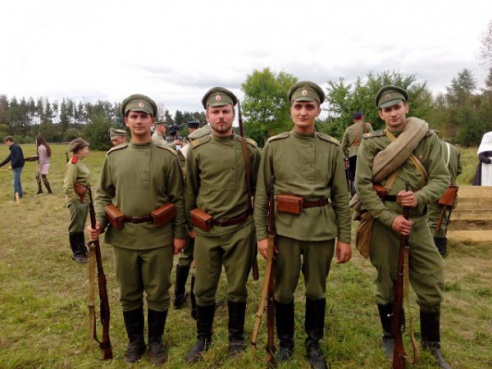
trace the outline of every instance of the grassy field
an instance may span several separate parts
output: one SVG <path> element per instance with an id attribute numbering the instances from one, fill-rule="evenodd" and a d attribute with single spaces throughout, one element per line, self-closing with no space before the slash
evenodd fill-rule
<path id="1" fill-rule="evenodd" d="M 120 368 L 131 367 L 120 360 L 127 343 L 115 279 L 111 246 L 102 244 L 103 260 L 108 282 L 111 310 L 111 337 L 115 359 L 104 363 L 89 350 L 87 293 L 88 289 L 88 267 L 71 261 L 67 234 L 68 212 L 64 204 L 62 189 L 66 145 L 55 145 L 49 178 L 55 194 L 36 195 L 35 171 L 37 163 L 26 163 L 22 176 L 25 195 L 19 207 L 12 199 L 12 175 L 6 167 L 0 168 L 0 281 L 0 368 Z M 442 310 L 442 341 L 444 354 L 454 368 L 492 368 L 492 242 L 484 244 L 457 243 L 450 239 L 450 251 L 446 261 L 445 299 Z M 375 304 L 373 283 L 375 272 L 371 265 L 355 251 L 353 261 L 343 266 L 334 264 L 327 285 L 326 333 L 322 346 L 333 368 L 390 368 L 380 349 L 380 327 Z M 195 368 L 237 367 L 248 368 L 265 368 L 264 351 L 260 349 L 257 358 L 249 351 L 235 360 L 227 359 L 227 306 L 223 279 L 217 298 L 219 304 L 214 325 L 214 341 L 211 349 Z M 186 368 L 183 358 L 195 342 L 195 323 L 189 316 L 189 311 L 170 309 L 165 334 L 165 343 L 168 348 L 169 361 L 164 368 Z M 296 349 L 294 359 L 284 368 L 308 368 L 303 344 L 305 337 L 303 330 L 304 314 L 304 291 L 301 280 L 296 297 Z M 261 283 L 250 281 L 246 325 L 246 333 L 249 340 L 258 305 Z M 476 148 L 462 150 L 464 173 L 459 179 L 460 184 L 470 184 L 477 162 Z M 92 183 L 96 185 L 104 154 L 92 151 L 86 162 L 93 174 Z M 420 364 L 408 367 L 420 369 L 434 367 L 428 354 L 424 354 Z M 263 324 L 257 345 L 262 348 L 266 341 L 266 328 Z M 22 145 L 26 157 L 35 154 L 35 145 Z M 0 144 L 0 161 L 8 155 L 8 147 Z M 136 367 L 141 368 L 151 367 L 146 356 Z M 416 308 L 412 315 L 419 316 Z M 261 270 L 265 264 L 259 260 Z"/>

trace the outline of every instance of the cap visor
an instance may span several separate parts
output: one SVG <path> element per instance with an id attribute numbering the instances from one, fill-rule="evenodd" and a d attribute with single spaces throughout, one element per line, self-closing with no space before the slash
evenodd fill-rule
<path id="1" fill-rule="evenodd" d="M 404 100 L 402 99 L 393 99 L 395 100 L 391 100 L 380 105 L 379 108 L 387 108 L 397 104 L 402 101 Z"/>

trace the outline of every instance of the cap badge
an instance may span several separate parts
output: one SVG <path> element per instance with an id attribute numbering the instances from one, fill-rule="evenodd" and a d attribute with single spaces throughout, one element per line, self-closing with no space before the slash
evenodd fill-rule
<path id="1" fill-rule="evenodd" d="M 386 94 L 384 97 L 386 101 L 392 100 L 391 99 L 391 94 Z"/>
<path id="2" fill-rule="evenodd" d="M 304 90 L 302 90 L 301 94 L 303 95 L 301 96 L 306 96 L 308 92 L 307 91 L 305 88 Z"/>
<path id="3" fill-rule="evenodd" d="M 216 95 L 215 98 L 216 101 L 220 101 L 221 100 L 221 96 L 220 95 Z"/>
<path id="4" fill-rule="evenodd" d="M 141 109 L 142 108 L 145 106 L 143 102 L 139 102 L 138 105 Z"/>

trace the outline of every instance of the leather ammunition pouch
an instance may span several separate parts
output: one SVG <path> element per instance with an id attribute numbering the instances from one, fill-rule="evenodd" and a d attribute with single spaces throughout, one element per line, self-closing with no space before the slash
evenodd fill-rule
<path id="1" fill-rule="evenodd" d="M 74 185 L 74 189 L 77 194 L 79 197 L 80 202 L 83 203 L 87 192 L 87 187 L 86 187 L 79 183 L 75 183 Z"/>
<path id="2" fill-rule="evenodd" d="M 368 258 L 370 256 L 372 236 L 373 230 L 374 218 L 365 210 L 361 215 L 361 219 L 356 231 L 356 247 L 360 253 L 364 258 Z"/>
<path id="3" fill-rule="evenodd" d="M 439 205 L 443 206 L 454 207 L 454 205 L 456 197 L 458 190 L 459 187 L 456 185 L 449 185 L 449 186 L 438 202 Z"/>
<path id="4" fill-rule="evenodd" d="M 124 222 L 126 221 L 126 217 L 116 206 L 112 205 L 108 205 L 104 207 L 106 218 L 111 225 L 116 229 L 121 230 L 124 226 Z"/>
<path id="5" fill-rule="evenodd" d="M 379 198 L 384 201 L 397 202 L 398 202 L 398 200 L 397 196 L 392 195 L 388 195 L 388 191 L 390 190 L 380 185 L 373 185 L 373 188 L 376 192 Z"/>
<path id="6" fill-rule="evenodd" d="M 151 212 L 151 216 L 153 220 L 156 227 L 159 227 L 167 223 L 172 220 L 175 216 L 175 205 L 172 203 L 168 203 Z"/>
<path id="7" fill-rule="evenodd" d="M 277 211 L 282 212 L 298 215 L 302 213 L 304 199 L 300 196 L 283 194 L 276 195 L 277 205 Z"/>
<path id="8" fill-rule="evenodd" d="M 190 216 L 192 224 L 202 230 L 206 232 L 209 232 L 212 228 L 212 223 L 213 217 L 197 208 L 191 211 L 190 212 Z"/>

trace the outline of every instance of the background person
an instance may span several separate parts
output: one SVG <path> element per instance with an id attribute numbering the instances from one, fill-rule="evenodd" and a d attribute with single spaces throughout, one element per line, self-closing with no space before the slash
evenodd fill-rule
<path id="1" fill-rule="evenodd" d="M 473 182 L 473 185 L 478 186 L 492 186 L 492 132 L 486 132 L 483 137 L 480 145 L 477 152 L 479 160 Z"/>
<path id="2" fill-rule="evenodd" d="M 5 160 L 0 163 L 0 167 L 1 167 L 10 162 L 9 169 L 11 169 L 13 173 L 13 180 L 14 196 L 13 200 L 16 200 L 15 194 L 18 194 L 19 198 L 23 198 L 23 191 L 21 181 L 21 176 L 23 167 L 25 163 L 23 151 L 19 145 L 15 143 L 12 136 L 6 136 L 4 140 L 5 144 L 9 147 L 10 153 Z"/>
<path id="3" fill-rule="evenodd" d="M 110 128 L 108 132 L 109 133 L 111 142 L 114 147 L 123 144 L 127 142 L 127 132 L 124 130 L 120 129 Z"/>
<path id="4" fill-rule="evenodd" d="M 36 138 L 37 149 L 38 159 L 38 166 L 36 174 L 36 180 L 38 187 L 37 195 L 43 193 L 41 182 L 41 179 L 44 184 L 48 193 L 51 194 L 52 192 L 47 176 L 49 171 L 50 164 L 51 150 L 50 145 L 46 141 L 43 136 L 39 135 Z"/>
<path id="5" fill-rule="evenodd" d="M 70 217 L 69 225 L 68 229 L 70 246 L 72 251 L 72 259 L 76 262 L 84 264 L 87 263 L 87 249 L 85 243 L 84 230 L 88 212 L 89 200 L 88 196 L 82 195 L 79 185 L 86 187 L 90 185 L 90 172 L 86 165 L 83 163 L 83 159 L 89 155 L 89 144 L 81 138 L 77 138 L 69 143 L 69 150 L 72 156 L 65 168 L 64 181 L 63 187 L 65 195 L 65 201 L 69 211 Z"/>

